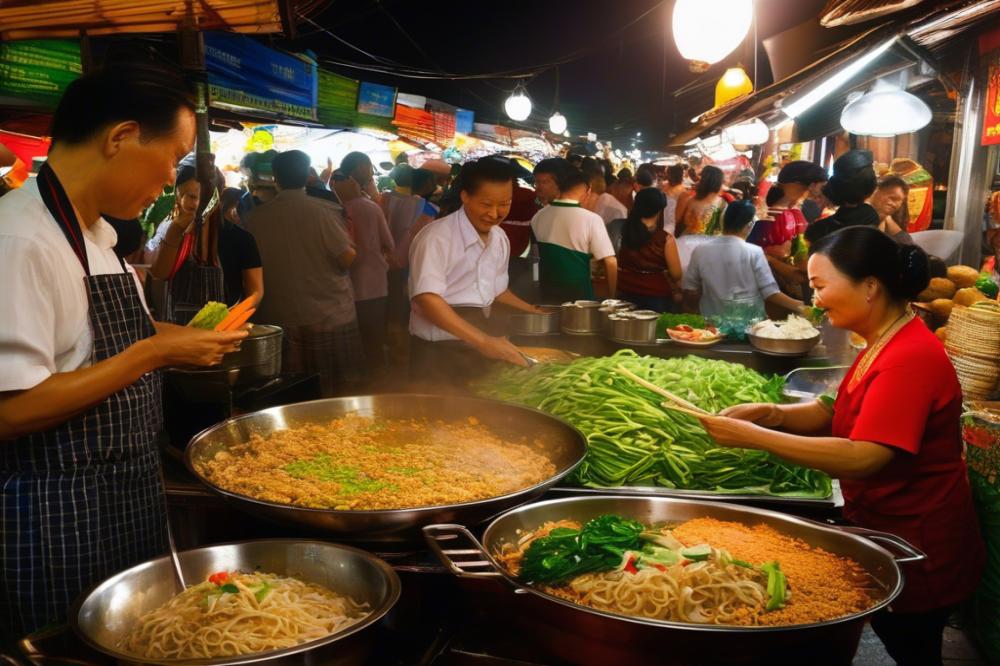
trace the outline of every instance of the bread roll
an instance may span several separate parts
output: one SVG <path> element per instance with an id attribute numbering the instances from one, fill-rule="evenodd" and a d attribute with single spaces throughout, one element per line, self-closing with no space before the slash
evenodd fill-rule
<path id="1" fill-rule="evenodd" d="M 946 319 L 950 316 L 954 303 L 952 300 L 944 298 L 939 298 L 930 302 L 929 306 L 936 316 L 942 319 Z"/>
<path id="2" fill-rule="evenodd" d="M 979 271 L 969 266 L 960 265 L 956 266 L 952 266 L 947 269 L 947 279 L 951 280 L 959 289 L 974 286 L 979 276 Z"/>
<path id="3" fill-rule="evenodd" d="M 956 305 L 969 306 L 981 301 L 987 300 L 987 297 L 975 287 L 966 287 L 960 289 L 956 292 L 953 300 Z"/>
<path id="4" fill-rule="evenodd" d="M 951 299 L 954 295 L 957 289 L 954 282 L 946 278 L 932 278 L 927 288 L 917 296 L 917 301 L 922 302 L 929 302 L 938 299 Z"/>

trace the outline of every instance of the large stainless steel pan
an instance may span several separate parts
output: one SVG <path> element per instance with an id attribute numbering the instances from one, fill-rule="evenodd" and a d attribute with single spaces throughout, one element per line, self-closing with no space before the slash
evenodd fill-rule
<path id="1" fill-rule="evenodd" d="M 538 497 L 569 473 L 583 460 L 586 450 L 586 439 L 577 429 L 560 419 L 533 409 L 485 399 L 421 394 L 385 394 L 320 400 L 272 408 L 227 420 L 195 436 L 188 445 L 185 456 L 188 467 L 202 482 L 240 509 L 282 524 L 295 524 L 331 533 L 341 539 L 367 542 L 421 540 L 420 527 L 431 523 L 456 522 L 471 525 L 480 523 L 505 510 Z M 227 491 L 211 483 L 198 472 L 197 464 L 232 446 L 246 442 L 253 433 L 267 435 L 276 431 L 309 424 L 324 423 L 350 413 L 388 419 L 426 418 L 454 421 L 475 417 L 500 437 L 516 441 L 526 439 L 541 442 L 544 448 L 539 451 L 550 459 L 556 467 L 555 474 L 541 483 L 504 496 L 458 504 L 397 510 L 353 511 L 315 509 L 263 501 Z"/>
<path id="2" fill-rule="evenodd" d="M 481 545 L 466 528 L 458 525 L 431 525 L 424 529 L 428 542 L 446 566 L 462 578 L 504 578 L 520 594 L 506 595 L 512 608 L 502 610 L 506 616 L 523 618 L 524 629 L 531 632 L 554 655 L 573 663 L 592 664 L 627 663 L 656 656 L 656 663 L 686 664 L 821 663 L 849 663 L 857 647 L 866 617 L 888 605 L 902 591 L 903 579 L 899 563 L 922 560 L 926 556 L 894 535 L 855 528 L 832 527 L 767 510 L 710 502 L 667 498 L 613 497 L 580 497 L 539 502 L 514 509 L 493 520 L 484 532 Z M 609 512 L 650 523 L 708 517 L 751 524 L 767 524 L 780 532 L 839 555 L 850 557 L 862 565 L 884 591 L 884 597 L 869 610 L 826 622 L 780 627 L 746 627 L 691 624 L 625 616 L 583 607 L 518 582 L 493 557 L 502 544 L 516 542 L 523 531 L 531 531 L 547 521 L 570 519 L 583 522 Z M 895 557 L 883 545 L 906 554 Z"/>
<path id="3" fill-rule="evenodd" d="M 327 588 L 369 605 L 372 612 L 361 621 L 335 634 L 290 648 L 250 656 L 192 660 L 141 660 L 142 663 L 215 666 L 243 664 L 362 664 L 368 655 L 371 639 L 370 628 L 393 607 L 401 593 L 399 577 L 385 562 L 361 550 L 319 541 L 265 540 L 217 545 L 182 552 L 178 555 L 187 581 L 200 581 L 217 571 L 234 570 L 252 571 L 256 569 L 295 577 Z M 139 662 L 116 646 L 132 628 L 141 615 L 166 603 L 176 593 L 170 558 L 165 556 L 130 568 L 108 579 L 81 596 L 70 613 L 69 621 L 75 632 L 90 646 L 126 664 Z"/>

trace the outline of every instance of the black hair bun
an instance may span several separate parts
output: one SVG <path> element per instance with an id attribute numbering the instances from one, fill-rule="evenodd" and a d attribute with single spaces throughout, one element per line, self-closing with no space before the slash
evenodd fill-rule
<path id="1" fill-rule="evenodd" d="M 899 244 L 897 251 L 897 267 L 898 279 L 897 283 L 891 291 L 894 297 L 914 300 L 916 296 L 926 289 L 930 281 L 930 265 L 928 257 L 924 250 L 915 245 Z"/>

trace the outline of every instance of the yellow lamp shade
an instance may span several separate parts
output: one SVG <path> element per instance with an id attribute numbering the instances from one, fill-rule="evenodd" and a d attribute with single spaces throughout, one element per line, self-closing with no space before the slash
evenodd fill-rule
<path id="1" fill-rule="evenodd" d="M 749 94 L 753 92 L 753 84 L 744 70 L 740 67 L 728 69 L 716 85 L 715 94 L 715 107 L 717 108 L 733 100 Z"/>

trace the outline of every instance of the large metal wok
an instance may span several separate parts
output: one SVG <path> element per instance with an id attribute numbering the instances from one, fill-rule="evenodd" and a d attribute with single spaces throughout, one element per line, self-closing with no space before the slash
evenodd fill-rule
<path id="1" fill-rule="evenodd" d="M 505 510 L 538 497 L 576 467 L 585 457 L 586 442 L 582 433 L 562 420 L 534 409 L 478 398 L 417 394 L 385 394 L 328 399 L 277 407 L 230 419 L 196 435 L 188 445 L 185 456 L 188 467 L 205 484 L 240 509 L 282 524 L 296 524 L 334 534 L 341 539 L 368 542 L 421 540 L 420 527 L 431 523 L 454 522 L 475 525 Z M 537 451 L 549 457 L 556 469 L 555 474 L 541 483 L 503 496 L 459 504 L 391 510 L 353 511 L 316 509 L 262 501 L 222 489 L 204 478 L 198 470 L 198 463 L 212 458 L 218 452 L 246 442 L 253 433 L 267 435 L 276 431 L 309 424 L 325 423 L 350 413 L 386 419 L 430 418 L 453 422 L 475 417 L 500 437 L 514 441 L 540 441 L 544 448 Z"/>
<path id="2" fill-rule="evenodd" d="M 832 527 L 767 510 L 710 502 L 669 498 L 611 497 L 577 497 L 535 503 L 511 510 L 489 523 L 480 542 L 461 525 L 432 525 L 424 528 L 428 542 L 451 572 L 466 579 L 506 580 L 518 594 L 503 594 L 498 597 L 510 606 L 497 611 L 515 619 L 558 659 L 581 664 L 648 663 L 652 656 L 658 664 L 754 664 L 758 663 L 849 664 L 857 648 L 866 617 L 889 604 L 902 591 L 903 579 L 899 563 L 923 560 L 925 556 L 904 541 L 892 535 L 857 528 Z M 584 607 L 519 582 L 493 557 L 504 543 L 515 543 L 524 531 L 534 530 L 545 522 L 566 519 L 584 522 L 603 514 L 617 514 L 648 523 L 683 521 L 700 517 L 771 526 L 778 531 L 838 555 L 849 557 L 860 563 L 884 591 L 884 597 L 869 610 L 833 620 L 812 624 L 772 627 L 722 626 L 673 622 L 614 614 Z M 906 554 L 895 557 L 882 544 Z"/>
<path id="3" fill-rule="evenodd" d="M 171 560 L 166 556 L 137 565 L 113 576 L 80 597 L 70 613 L 69 621 L 76 633 L 90 646 L 124 663 L 146 663 L 180 665 L 229 666 L 239 664 L 327 664 L 339 666 L 362 664 L 370 652 L 372 637 L 370 628 L 393 607 L 401 593 L 400 581 L 393 569 L 380 559 L 357 549 L 317 541 L 265 540 L 211 546 L 182 552 L 178 555 L 187 581 L 200 582 L 216 571 L 262 571 L 291 576 L 320 585 L 370 606 L 372 612 L 360 621 L 330 636 L 293 647 L 250 656 L 191 660 L 160 660 L 138 659 L 116 647 L 141 615 L 164 604 L 176 593 Z"/>

